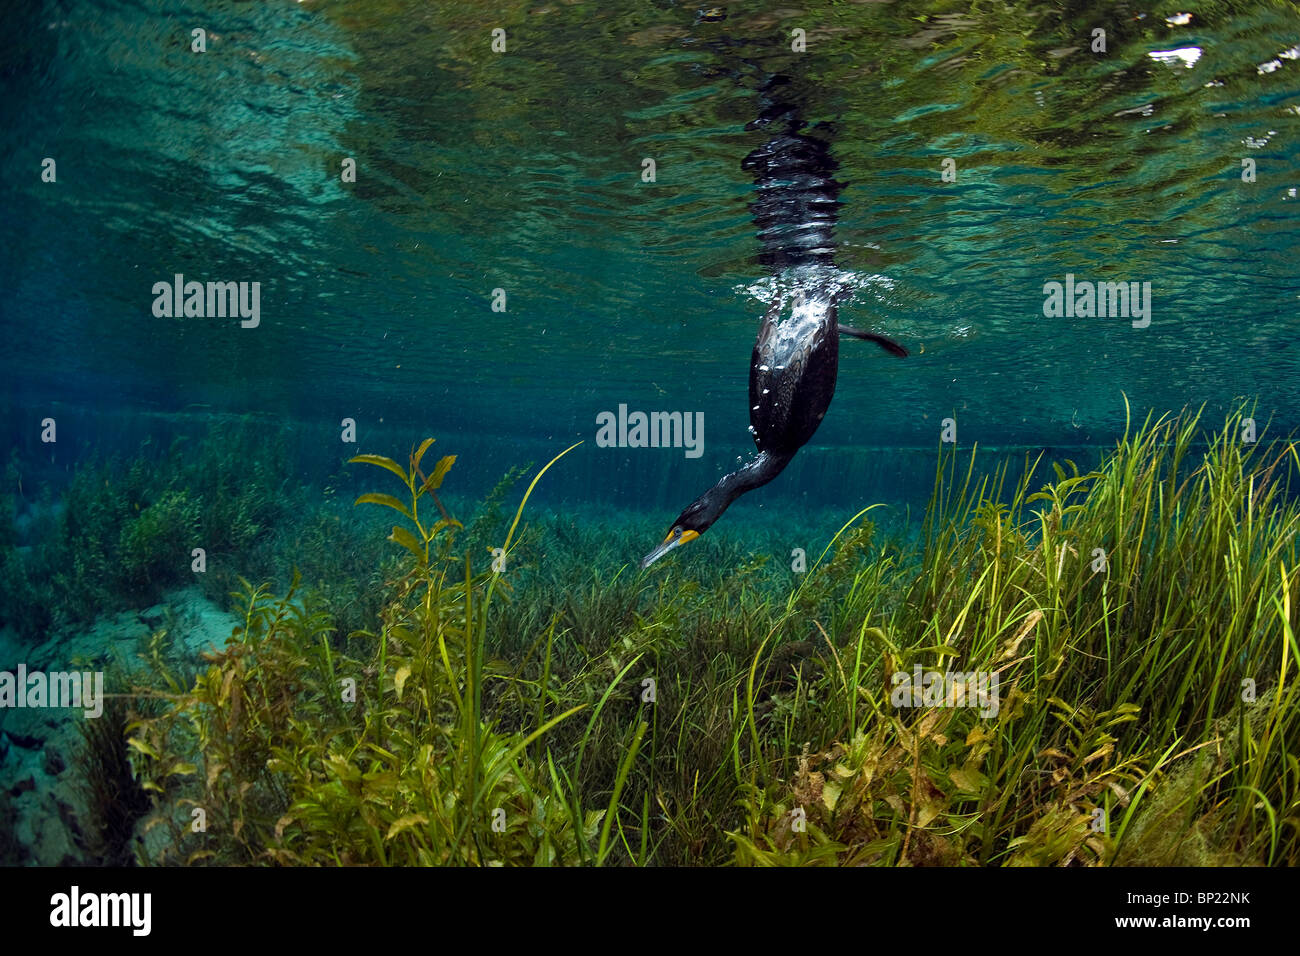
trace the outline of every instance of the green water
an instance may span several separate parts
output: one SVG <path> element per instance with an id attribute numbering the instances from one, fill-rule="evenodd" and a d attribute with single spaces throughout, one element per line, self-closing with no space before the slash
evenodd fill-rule
<path id="1" fill-rule="evenodd" d="M 832 153 L 841 165 L 840 265 L 861 280 L 841 319 L 894 335 L 915 354 L 901 363 L 846 342 L 835 403 L 813 444 L 826 451 L 936 445 L 942 417 L 956 416 L 961 444 L 1108 444 L 1123 426 L 1123 392 L 1137 410 L 1207 404 L 1215 412 L 1248 395 L 1287 429 L 1295 425 L 1296 214 L 1300 18 L 1293 4 L 937 4 L 723 5 L 725 20 L 700 20 L 698 7 L 665 3 L 358 3 L 172 4 L 36 3 L 18 11 L 5 45 L 4 377 L 12 406 L 33 415 L 56 404 L 131 414 L 257 412 L 273 420 L 358 421 L 362 432 L 482 436 L 494 447 L 588 439 L 573 467 L 590 472 L 679 470 L 687 497 L 749 449 L 744 388 L 750 346 L 764 304 L 750 293 L 762 279 L 741 159 L 763 136 L 743 128 L 757 114 L 756 87 L 769 72 L 791 75 L 808 119 L 833 124 Z M 628 455 L 592 447 L 596 414 L 618 407 L 705 412 L 705 454 L 685 464 L 667 450 Z M 189 278 L 262 282 L 261 326 L 248 330 L 227 319 L 155 319 L 151 286 L 180 272 Z M 1122 319 L 1045 318 L 1043 284 L 1066 277 L 1152 283 L 1151 325 L 1138 330 Z M 32 423 L 11 418 L 12 442 L 31 447 Z M 206 25 L 207 53 L 191 53 L 189 30 Z M 57 184 L 40 182 L 43 157 L 57 159 Z M 1199 49 L 1191 66 L 1155 53 Z M 356 159 L 357 182 L 339 181 L 343 158 Z M 492 53 L 492 28 L 506 30 L 506 53 Z M 806 30 L 807 52 L 790 52 L 794 29 Z M 1092 52 L 1092 29 L 1106 30 L 1106 52 Z M 1256 182 L 1242 182 L 1242 159 L 1256 161 Z M 507 290 L 506 312 L 491 310 L 495 288 Z M 942 160 L 955 160 L 956 182 L 942 182 Z M 656 161 L 656 182 L 641 181 L 645 158 Z M 591 496 L 618 497 L 608 482 Z"/>
<path id="2" fill-rule="evenodd" d="M 862 650 L 866 624 L 888 626 L 901 598 L 858 585 L 917 539 L 941 441 L 1009 465 L 1009 487 L 1027 459 L 1097 461 L 1134 420 L 1204 406 L 1207 429 L 1246 403 L 1262 439 L 1299 427 L 1300 6 L 1291 2 L 910 2 L 738 3 L 368 0 L 225 2 L 38 0 L 9 9 L 0 43 L 0 156 L 0 403 L 7 435 L 0 532 L 0 669 L 21 657 L 52 670 L 83 654 L 109 669 L 162 628 L 190 640 L 230 632 L 229 596 L 243 574 L 283 592 L 294 567 L 320 592 L 340 654 L 350 627 L 375 626 L 395 550 L 377 506 L 351 507 L 360 491 L 395 491 L 392 475 L 344 463 L 363 451 L 398 459 L 426 435 L 457 460 L 442 494 L 467 523 L 504 473 L 582 442 L 537 486 L 516 557 L 518 604 L 496 604 L 491 652 L 532 668 L 541 631 L 561 620 L 555 659 L 566 680 L 643 641 L 682 686 L 679 741 L 695 748 L 695 712 L 729 713 L 758 646 L 780 630 L 800 668 L 822 634 L 883 669 L 882 645 Z M 819 431 L 779 479 L 740 500 L 703 538 L 639 579 L 632 567 L 686 504 L 749 454 L 749 361 L 759 320 L 788 279 L 761 262 L 747 157 L 773 133 L 754 127 L 772 77 L 838 166 L 834 260 L 849 291 L 839 321 L 896 338 L 908 358 L 844 339 L 834 400 Z M 0 755 L 0 862 L 86 862 L 49 808 L 67 796 L 72 723 L 37 725 L 29 712 L 4 722 Z M 1138 697 L 1166 732 L 1216 715 L 1176 615 L 1157 645 L 1190 674 L 1173 695 L 1145 673 L 1119 681 L 1132 658 L 1070 657 L 1074 697 L 1105 709 Z M 680 413 L 703 426 L 697 448 L 602 447 L 597 421 L 619 411 Z M 177 314 L 165 289 L 177 278 L 258 285 L 257 316 Z M 838 529 L 870 505 L 879 536 L 858 538 L 793 623 L 776 614 Z M 1050 283 L 1127 283 L 1149 306 L 1139 315 L 1050 314 Z M 894 636 L 905 649 L 957 641 L 969 604 L 943 623 L 930 592 Z M 1234 681 L 1265 635 L 1236 612 L 1213 676 Z M 710 863 L 722 860 L 738 794 L 718 786 L 701 818 Z M 823 749 L 848 725 L 796 695 L 791 711 Z M 506 529 L 499 517 L 465 532 L 479 571 Z M 726 778 L 725 758 L 673 766 L 678 781 Z M 1211 570 L 1186 620 L 1228 604 Z M 1260 609 L 1283 605 L 1271 564 L 1252 579 Z M 604 806 L 607 780 L 589 769 L 584 806 Z M 572 681 L 567 703 L 597 704 L 602 686 Z M 1063 647 L 1096 621 L 1049 621 Z M 694 653 L 725 632 L 736 644 L 715 660 Z M 793 773 L 797 747 L 774 756 L 772 779 Z M 1023 622 L 1020 611 L 989 624 L 990 641 Z M 1033 672 L 1060 670 L 1045 636 Z M 196 540 L 212 553 L 202 576 L 189 563 Z M 1150 573 L 1170 582 L 1185 571 L 1171 558 Z M 507 521 L 522 493 L 518 482 L 500 497 Z M 1125 754 L 1166 747 L 1128 736 Z M 1245 477 L 1249 505 L 1268 481 Z M 692 860 L 686 840 L 663 860 Z"/>

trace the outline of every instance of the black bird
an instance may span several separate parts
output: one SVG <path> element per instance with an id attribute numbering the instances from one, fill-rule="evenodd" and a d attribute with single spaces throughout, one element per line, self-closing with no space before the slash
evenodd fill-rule
<path id="1" fill-rule="evenodd" d="M 837 302 L 846 289 L 834 263 L 834 233 L 840 185 L 831 177 L 836 166 L 823 139 L 801 132 L 804 125 L 794 107 L 774 100 L 747 129 L 776 127 L 782 130 L 747 156 L 741 166 L 754 174 L 758 193 L 751 207 L 763 249 L 758 260 L 776 273 L 778 291 L 761 324 L 753 351 L 749 382 L 750 428 L 758 453 L 739 469 L 726 475 L 679 514 L 663 541 L 640 561 L 643 568 L 706 531 L 737 497 L 774 479 L 817 430 L 830 404 L 837 383 L 839 334 L 874 342 L 895 356 L 907 356 L 907 350 L 887 337 L 838 325 Z M 768 91 L 783 84 L 784 78 L 778 77 L 768 83 Z"/>

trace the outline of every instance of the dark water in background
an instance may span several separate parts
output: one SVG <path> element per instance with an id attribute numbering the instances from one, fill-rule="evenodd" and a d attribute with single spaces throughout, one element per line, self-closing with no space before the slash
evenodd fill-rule
<path id="1" fill-rule="evenodd" d="M 1107 447 L 1124 428 L 1124 393 L 1139 414 L 1207 403 L 1211 423 L 1245 396 L 1283 433 L 1300 425 L 1297 335 L 1300 158 L 1300 14 L 1293 3 L 991 3 L 961 14 L 941 3 L 720 4 L 726 19 L 710 23 L 697 5 L 665 2 L 97 2 L 15 3 L 6 16 L 0 95 L 6 175 L 0 180 L 0 367 L 9 443 L 25 464 L 57 478 L 88 454 L 200 428 L 207 418 L 249 413 L 290 439 L 307 468 L 329 469 L 358 449 L 395 455 L 428 433 L 460 456 L 456 477 L 480 494 L 511 464 L 538 462 L 585 438 L 539 497 L 642 511 L 661 524 L 750 451 L 745 387 L 763 280 L 742 159 L 764 136 L 748 130 L 763 75 L 792 75 L 808 120 L 830 123 L 842 183 L 838 263 L 861 280 L 840 320 L 896 336 L 914 355 L 893 360 L 866 343 L 843 342 L 838 393 L 820 432 L 753 507 L 791 501 L 855 509 L 875 500 L 912 500 L 928 491 L 940 420 L 955 414 L 961 446 Z M 248 330 L 232 319 L 154 318 L 152 285 L 180 272 L 189 279 L 261 282 L 261 326 Z M 631 409 L 705 413 L 705 452 L 597 449 L 595 416 L 622 403 Z M 1154 315 L 1144 330 L 1122 319 L 1043 317 L 1043 282 L 1078 278 L 1151 282 Z M 58 450 L 40 446 L 39 421 L 59 419 Z M 338 443 L 340 419 L 357 420 L 358 446 Z M 190 52 L 190 29 L 208 30 L 208 52 Z M 342 158 L 356 158 L 357 183 L 339 182 Z M 45 156 L 57 159 L 57 184 L 39 180 Z M 1089 50 L 1093 27 L 1107 30 L 1107 53 Z M 789 51 L 794 27 L 807 30 L 808 52 Z M 507 53 L 490 52 L 494 27 L 506 29 Z M 492 289 L 506 289 L 508 312 L 491 311 Z M 943 159 L 956 159 L 957 182 L 940 181 Z M 1256 160 L 1257 182 L 1242 182 L 1242 158 Z M 657 182 L 640 181 L 644 158 L 656 160 Z"/>

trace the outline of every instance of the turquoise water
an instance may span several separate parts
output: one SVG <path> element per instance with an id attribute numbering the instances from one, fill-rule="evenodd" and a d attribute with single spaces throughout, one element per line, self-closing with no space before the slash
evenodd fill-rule
<path id="1" fill-rule="evenodd" d="M 836 259 L 855 286 L 839 320 L 893 336 L 913 353 L 897 361 L 865 343 L 843 341 L 838 389 L 822 428 L 783 477 L 756 495 L 838 507 L 914 497 L 945 418 L 955 418 L 958 444 L 996 449 L 1107 447 L 1124 428 L 1124 395 L 1140 415 L 1206 404 L 1214 420 L 1244 397 L 1281 432 L 1300 424 L 1296 369 L 1300 17 L 1294 4 L 754 4 L 321 2 L 171 3 L 33 2 L 14 10 L 4 43 L 3 362 L 9 443 L 26 467 L 56 480 L 91 452 L 126 450 L 226 415 L 252 414 L 270 431 L 296 433 L 305 468 L 330 470 L 356 449 L 398 454 L 427 433 L 460 453 L 468 491 L 486 491 L 505 468 L 584 440 L 551 499 L 645 513 L 661 523 L 750 451 L 745 379 L 767 279 L 748 206 L 755 188 L 740 162 L 765 136 L 752 128 L 764 78 L 783 73 L 808 124 L 824 123 L 841 190 Z M 180 273 L 188 280 L 260 282 L 260 325 L 249 329 L 232 318 L 155 317 L 153 285 Z M 597 448 L 596 417 L 619 408 L 703 413 L 704 451 Z M 1151 283 L 1151 322 L 1044 316 L 1045 282 L 1079 279 Z M 39 441 L 45 415 L 66 420 L 55 448 Z M 337 444 L 342 419 L 357 421 L 357 445 Z M 206 29 L 206 53 L 191 50 L 193 28 Z M 41 181 L 44 158 L 56 160 L 56 182 Z M 807 51 L 791 51 L 793 30 L 805 30 Z M 505 30 L 506 52 L 491 50 L 494 28 Z M 1092 50 L 1094 28 L 1106 30 L 1106 51 Z M 493 311 L 493 289 L 506 290 L 505 311 Z M 1243 182 L 1243 159 L 1255 162 L 1255 182 Z M 357 181 L 339 178 L 350 157 Z"/>
<path id="2" fill-rule="evenodd" d="M 759 578 L 780 603 L 841 526 L 869 505 L 886 548 L 915 539 L 943 438 L 1015 474 L 1027 459 L 1094 461 L 1136 420 L 1204 406 L 1209 428 L 1246 402 L 1264 438 L 1300 427 L 1297 336 L 1300 157 L 1300 7 L 1291 2 L 951 2 L 735 3 L 375 0 L 222 2 L 37 0 L 9 9 L 0 43 L 0 327 L 0 400 L 7 445 L 0 502 L 0 668 L 98 666 L 119 678 L 165 632 L 188 667 L 239 624 L 228 596 L 243 575 L 283 593 L 293 568 L 321 594 L 338 649 L 350 629 L 374 625 L 393 560 L 382 508 L 351 506 L 360 491 L 396 491 L 391 475 L 345 461 L 360 452 L 405 457 L 425 435 L 457 459 L 442 494 L 466 523 L 505 473 L 581 442 L 537 487 L 518 554 L 519 629 L 490 650 L 506 657 L 535 641 L 550 601 L 599 608 L 687 504 L 750 454 L 750 349 L 769 304 L 807 279 L 780 263 L 816 259 L 814 289 L 837 291 L 839 321 L 901 342 L 905 359 L 847 337 L 840 342 L 838 387 L 822 425 L 777 480 L 744 496 L 702 539 L 633 583 L 626 613 L 636 619 L 666 582 L 704 603 Z M 0 713 L 0 862 L 119 862 L 126 843 L 104 849 L 76 827 L 77 725 L 27 709 Z M 599 423 L 660 411 L 697 425 L 683 447 L 605 447 Z M 1125 283 L 1141 312 L 1104 316 L 1054 308 L 1052 284 Z M 804 167 L 783 167 L 761 190 L 747 158 L 783 136 L 808 137 Z M 233 283 L 242 314 L 187 307 L 184 282 Z M 561 643 L 596 661 L 613 639 L 564 624 Z M 464 534 L 477 561 L 505 535 L 499 517 Z M 522 492 L 518 482 L 500 498 L 508 520 Z M 190 564 L 196 542 L 209 552 L 206 571 Z"/>

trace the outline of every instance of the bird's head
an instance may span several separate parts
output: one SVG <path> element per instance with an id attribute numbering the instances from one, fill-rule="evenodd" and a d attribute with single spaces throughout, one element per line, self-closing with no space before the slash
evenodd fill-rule
<path id="1" fill-rule="evenodd" d="M 732 502 L 742 494 L 771 480 L 784 469 L 794 455 L 793 449 L 777 453 L 764 449 L 740 469 L 722 477 L 716 484 L 685 508 L 673 523 L 664 540 L 641 560 L 640 567 L 644 569 L 670 551 L 697 538 L 715 523 Z"/>
<path id="2" fill-rule="evenodd" d="M 717 493 L 718 489 L 714 488 L 704 494 L 685 509 L 675 520 L 663 541 L 641 560 L 640 567 L 644 569 L 668 552 L 697 538 L 715 522 L 729 502 Z"/>

